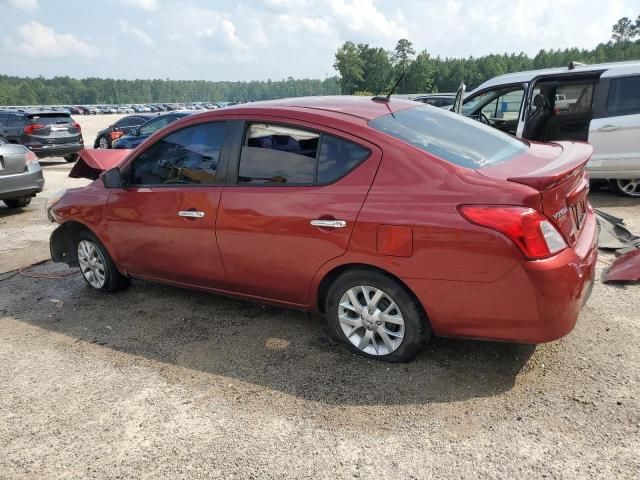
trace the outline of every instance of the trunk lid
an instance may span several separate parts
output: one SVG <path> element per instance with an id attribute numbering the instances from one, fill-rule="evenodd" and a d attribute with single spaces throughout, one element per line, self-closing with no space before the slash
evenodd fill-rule
<path id="1" fill-rule="evenodd" d="M 587 143 L 563 141 L 547 144 L 531 143 L 528 151 L 507 162 L 477 170 L 480 174 L 526 185 L 540 191 L 542 203 L 542 210 L 561 232 L 570 246 L 574 246 L 583 226 L 588 206 L 587 196 L 589 191 L 589 182 L 586 165 L 592 154 L 594 148 Z"/>
<path id="2" fill-rule="evenodd" d="M 84 149 L 79 152 L 79 158 L 69 173 L 69 177 L 74 178 L 85 178 L 93 180 L 97 179 L 101 173 L 119 165 L 129 153 L 131 150 L 121 149 Z"/>
<path id="3" fill-rule="evenodd" d="M 27 155 L 29 152 L 27 148 L 21 145 L 16 144 L 0 143 L 0 176 L 15 174 L 24 172 L 26 169 L 26 165 Z"/>

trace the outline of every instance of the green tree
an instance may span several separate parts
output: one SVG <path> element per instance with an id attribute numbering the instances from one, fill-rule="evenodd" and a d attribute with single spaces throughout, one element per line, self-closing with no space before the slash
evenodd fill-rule
<path id="1" fill-rule="evenodd" d="M 363 64 L 363 81 L 361 85 L 362 90 L 371 92 L 378 94 L 385 93 L 388 88 L 392 74 L 392 65 L 390 61 L 388 53 L 382 48 L 373 48 L 366 44 L 358 44 L 358 53 Z"/>
<path id="2" fill-rule="evenodd" d="M 352 41 L 347 41 L 339 48 L 335 55 L 335 59 L 334 68 L 339 71 L 341 79 L 341 85 L 343 93 L 351 94 L 357 90 L 360 90 L 361 84 L 363 80 L 364 70 L 364 63 L 360 55 L 358 47 Z"/>
<path id="3" fill-rule="evenodd" d="M 620 18 L 616 24 L 612 28 L 612 39 L 616 42 L 624 42 L 629 41 L 633 38 L 638 35 L 637 27 L 640 16 L 639 16 L 635 23 L 628 17 L 624 17 Z"/>

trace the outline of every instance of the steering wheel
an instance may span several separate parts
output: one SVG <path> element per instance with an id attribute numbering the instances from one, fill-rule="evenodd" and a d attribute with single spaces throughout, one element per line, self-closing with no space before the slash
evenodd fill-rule
<path id="1" fill-rule="evenodd" d="M 478 113 L 478 121 L 487 125 L 492 126 L 493 124 L 487 116 L 480 110 Z"/>

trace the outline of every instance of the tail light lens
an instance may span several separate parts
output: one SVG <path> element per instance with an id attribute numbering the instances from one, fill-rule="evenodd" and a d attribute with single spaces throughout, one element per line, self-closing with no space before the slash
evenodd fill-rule
<path id="1" fill-rule="evenodd" d="M 527 259 L 536 260 L 550 257 L 567 248 L 566 240 L 545 215 L 538 211 L 527 207 L 503 206 L 484 206 L 471 205 L 458 207 L 460 214 L 470 222 L 499 232 L 511 239 L 519 248 Z"/>
<path id="2" fill-rule="evenodd" d="M 24 132 L 29 135 L 33 134 L 35 130 L 38 130 L 46 127 L 42 124 L 30 124 L 24 127 Z"/>
<path id="3" fill-rule="evenodd" d="M 79 130 L 81 130 L 81 125 L 79 123 L 75 122 L 70 124 L 72 126 L 70 127 L 77 128 Z"/>
<path id="4" fill-rule="evenodd" d="M 27 166 L 32 164 L 37 163 L 38 160 L 36 155 L 34 152 L 30 151 L 26 154 L 26 164 Z"/>

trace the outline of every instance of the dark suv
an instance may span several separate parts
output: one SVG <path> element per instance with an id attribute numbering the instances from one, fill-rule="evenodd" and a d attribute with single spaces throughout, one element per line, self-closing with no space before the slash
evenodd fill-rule
<path id="1" fill-rule="evenodd" d="M 77 152 L 84 148 L 83 138 L 80 125 L 72 119 L 68 113 L 57 111 L 20 110 L 0 110 L 0 137 L 9 143 L 22 144 L 35 153 L 39 158 L 50 157 L 63 157 L 69 162 L 77 161 Z"/>

